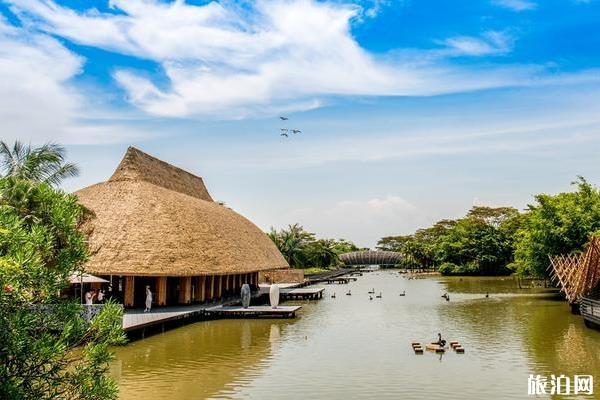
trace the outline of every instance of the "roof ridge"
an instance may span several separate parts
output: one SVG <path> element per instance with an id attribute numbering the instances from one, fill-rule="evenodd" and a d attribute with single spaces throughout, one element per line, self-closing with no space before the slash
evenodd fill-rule
<path id="1" fill-rule="evenodd" d="M 108 181 L 144 181 L 164 188 L 182 193 L 205 201 L 214 202 L 205 186 L 202 178 L 182 169 L 150 155 L 132 146 L 129 146 L 121 162 L 113 174 Z"/>

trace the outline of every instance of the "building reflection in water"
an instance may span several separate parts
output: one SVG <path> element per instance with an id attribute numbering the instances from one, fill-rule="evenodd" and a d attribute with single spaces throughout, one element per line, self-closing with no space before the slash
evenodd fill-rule
<path id="1" fill-rule="evenodd" d="M 183 327 L 130 344 L 117 350 L 117 359 L 112 365 L 111 371 L 119 383 L 121 399 L 127 399 L 204 398 L 226 393 L 229 388 L 257 376 L 270 357 L 285 326 L 293 321 L 236 320 L 205 321 Z"/>

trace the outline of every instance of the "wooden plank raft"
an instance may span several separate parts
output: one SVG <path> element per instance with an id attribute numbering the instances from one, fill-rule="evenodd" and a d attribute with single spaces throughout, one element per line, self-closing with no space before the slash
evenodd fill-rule
<path id="1" fill-rule="evenodd" d="M 420 342 L 412 342 L 411 345 L 415 354 L 423 354 L 423 348 Z"/>

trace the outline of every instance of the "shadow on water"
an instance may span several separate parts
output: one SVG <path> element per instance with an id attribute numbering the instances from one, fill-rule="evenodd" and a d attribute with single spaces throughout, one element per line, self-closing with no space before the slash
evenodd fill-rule
<path id="1" fill-rule="evenodd" d="M 288 321 L 278 321 L 242 320 L 229 320 L 200 322 L 135 342 L 116 350 L 117 360 L 112 364 L 111 372 L 118 381 L 120 389 L 120 398 L 127 399 L 192 399 L 202 399 L 227 391 L 227 386 L 247 380 L 260 373 L 262 367 L 272 355 L 280 336 L 285 332 Z"/>

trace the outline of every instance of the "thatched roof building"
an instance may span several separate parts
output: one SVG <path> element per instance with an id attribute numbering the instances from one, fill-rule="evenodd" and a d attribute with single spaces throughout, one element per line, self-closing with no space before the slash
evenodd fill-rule
<path id="1" fill-rule="evenodd" d="M 255 273 L 259 271 L 288 267 L 287 263 L 269 237 L 250 221 L 228 208 L 213 201 L 201 178 L 155 158 L 131 146 L 115 172 L 108 181 L 96 184 L 75 192 L 82 204 L 93 211 L 94 217 L 83 227 L 87 234 L 91 256 L 85 267 L 86 272 L 98 275 L 191 277 Z"/>

